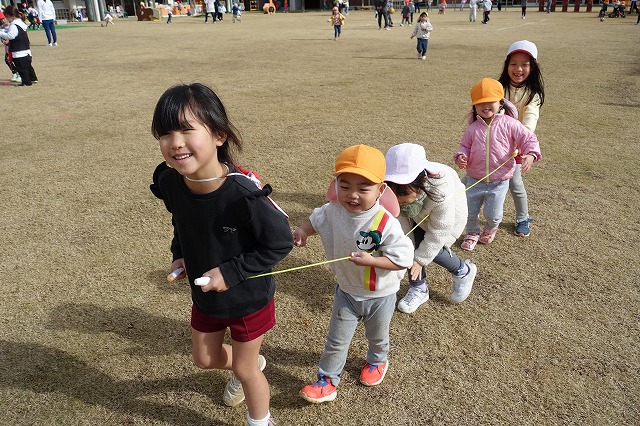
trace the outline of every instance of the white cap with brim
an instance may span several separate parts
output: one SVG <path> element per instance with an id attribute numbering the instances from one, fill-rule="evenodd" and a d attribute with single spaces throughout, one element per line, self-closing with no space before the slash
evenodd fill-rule
<path id="1" fill-rule="evenodd" d="M 525 40 L 521 40 L 511 44 L 508 49 L 507 56 L 517 52 L 522 52 L 526 53 L 537 61 L 538 52 L 537 48 L 535 44 L 529 41 Z"/>
<path id="2" fill-rule="evenodd" d="M 423 170 L 426 170 L 430 175 L 440 175 L 441 169 L 438 164 L 427 160 L 425 150 L 422 146 L 411 143 L 403 143 L 394 146 L 389 149 L 385 157 L 386 163 L 386 168 L 385 181 L 403 185 L 409 184 L 413 182 Z"/>

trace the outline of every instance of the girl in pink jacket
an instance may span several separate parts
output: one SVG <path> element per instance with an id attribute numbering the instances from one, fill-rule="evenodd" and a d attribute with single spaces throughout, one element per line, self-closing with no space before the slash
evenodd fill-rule
<path id="1" fill-rule="evenodd" d="M 466 178 L 468 213 L 465 236 L 460 248 L 470 251 L 474 249 L 478 241 L 489 245 L 494 239 L 503 215 L 503 206 L 509 186 L 509 180 L 513 175 L 515 167 L 514 151 L 522 153 L 522 174 L 526 173 L 531 167 L 533 163 L 541 159 L 539 144 L 536 136 L 518 121 L 516 108 L 504 98 L 503 86 L 496 80 L 485 78 L 474 85 L 471 90 L 472 108 L 469 119 L 470 124 L 462 137 L 459 149 L 454 156 L 455 163 L 462 169 L 466 169 Z M 485 220 L 484 229 L 480 232 L 479 213 L 484 204 L 483 213 Z M 499 114 L 504 110 L 505 114 Z"/>

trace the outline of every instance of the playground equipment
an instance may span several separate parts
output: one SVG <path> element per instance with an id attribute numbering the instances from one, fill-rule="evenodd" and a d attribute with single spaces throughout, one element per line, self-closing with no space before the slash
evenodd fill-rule
<path id="1" fill-rule="evenodd" d="M 269 0 L 269 3 L 265 3 L 263 7 L 263 10 L 264 14 L 274 14 L 276 11 L 276 7 L 272 0 Z"/>

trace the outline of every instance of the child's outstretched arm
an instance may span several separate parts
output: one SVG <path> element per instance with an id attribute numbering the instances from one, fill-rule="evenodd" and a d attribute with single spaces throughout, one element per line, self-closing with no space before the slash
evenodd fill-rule
<path id="1" fill-rule="evenodd" d="M 289 223 L 285 214 L 274 206 L 266 196 L 272 189 L 266 185 L 264 189 L 253 193 L 237 203 L 238 221 L 239 225 L 243 227 L 248 242 L 253 241 L 247 249 L 242 250 L 202 275 L 212 278 L 215 290 L 222 291 L 227 287 L 232 287 L 241 283 L 256 275 L 268 272 L 293 249 L 293 240 Z"/>
<path id="2" fill-rule="evenodd" d="M 459 168 L 464 169 L 467 167 L 472 144 L 473 144 L 473 131 L 468 127 L 461 139 L 460 146 L 456 152 L 453 157 L 454 162 Z"/>
<path id="3" fill-rule="evenodd" d="M 541 155 L 539 143 L 535 134 L 527 129 L 525 126 L 518 122 L 518 125 L 516 131 L 516 139 L 518 148 L 522 154 L 522 166 L 521 170 L 523 174 L 528 172 L 533 164 L 541 159 L 542 155 Z"/>
<path id="4" fill-rule="evenodd" d="M 309 236 L 316 234 L 316 232 L 312 225 L 310 220 L 308 219 L 295 230 L 293 234 L 294 240 L 294 245 L 297 247 L 303 247 L 306 245 L 306 241 Z"/>
<path id="5" fill-rule="evenodd" d="M 406 269 L 406 266 L 401 266 L 396 264 L 388 258 L 384 256 L 376 257 L 366 252 L 351 252 L 349 261 L 350 261 L 359 266 L 369 266 L 374 267 L 379 269 L 392 270 L 401 270 Z"/>

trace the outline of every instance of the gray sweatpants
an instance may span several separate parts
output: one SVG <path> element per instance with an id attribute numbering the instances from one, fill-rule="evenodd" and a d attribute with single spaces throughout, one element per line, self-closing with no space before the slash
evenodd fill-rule
<path id="1" fill-rule="evenodd" d="M 391 319 L 395 309 L 396 299 L 395 293 L 388 296 L 360 301 L 355 300 L 354 297 L 342 291 L 337 284 L 335 293 L 329 331 L 324 351 L 319 363 L 319 373 L 329 377 L 334 387 L 339 384 L 341 372 L 345 366 L 349 347 L 359 321 L 363 320 L 368 345 L 367 362 L 371 364 L 380 364 L 386 362 L 389 349 L 389 328 Z"/>
<path id="2" fill-rule="evenodd" d="M 468 208 L 468 217 L 466 227 L 466 233 L 480 233 L 479 215 L 482 207 L 485 220 L 485 227 L 491 229 L 496 227 L 502 222 L 504 201 L 509 188 L 509 180 L 490 182 L 483 181 L 470 188 L 474 184 L 479 181 L 467 175 L 465 182 L 468 189 L 466 192 Z"/>
<path id="3" fill-rule="evenodd" d="M 509 189 L 512 195 L 516 213 L 516 222 L 521 222 L 529 218 L 528 209 L 528 200 L 526 191 L 522 177 L 521 168 L 521 164 L 517 164 L 513 176 L 509 182 Z"/>

